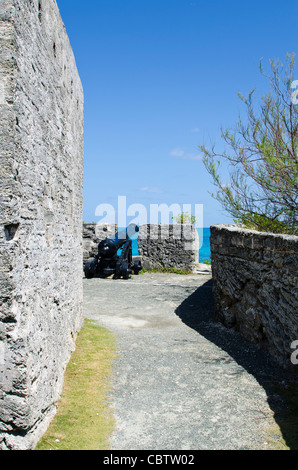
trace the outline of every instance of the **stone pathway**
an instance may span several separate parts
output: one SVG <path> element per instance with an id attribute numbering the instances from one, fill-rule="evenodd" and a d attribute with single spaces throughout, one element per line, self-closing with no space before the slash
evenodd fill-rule
<path id="1" fill-rule="evenodd" d="M 245 341 L 236 333 L 227 329 L 212 319 L 212 282 L 210 274 L 183 275 L 146 273 L 129 280 L 96 279 L 84 280 L 84 309 L 85 317 L 92 319 L 113 332 L 116 336 L 119 357 L 115 362 L 111 405 L 115 411 L 116 429 L 111 438 L 111 450 L 163 450 L 270 449 L 266 439 L 269 431 L 275 427 L 274 413 L 280 404 L 278 397 L 271 392 L 271 384 L 278 372 L 267 356 Z"/>

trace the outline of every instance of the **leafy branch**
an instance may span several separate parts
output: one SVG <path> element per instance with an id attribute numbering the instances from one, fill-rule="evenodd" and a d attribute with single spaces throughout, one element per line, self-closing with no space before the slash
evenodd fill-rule
<path id="1" fill-rule="evenodd" d="M 265 75 L 261 62 L 260 67 L 261 74 L 268 79 L 270 84 L 270 91 L 262 97 L 257 114 L 253 101 L 255 90 L 251 90 L 247 98 L 237 94 L 246 107 L 247 113 L 246 124 L 239 120 L 234 131 L 228 130 L 222 130 L 222 138 L 229 148 L 229 152 L 217 153 L 214 147 L 210 150 L 204 145 L 199 146 L 203 154 L 203 161 L 207 170 L 211 174 L 214 183 L 218 190 L 214 196 L 234 218 L 236 222 L 250 228 L 278 233 L 285 233 L 298 234 L 298 116 L 297 105 L 293 105 L 292 98 L 291 85 L 293 81 L 294 67 L 294 54 L 286 56 L 286 67 L 278 60 L 270 61 L 271 75 Z M 222 183 L 220 175 L 223 161 L 227 162 L 232 169 L 229 184 Z"/>

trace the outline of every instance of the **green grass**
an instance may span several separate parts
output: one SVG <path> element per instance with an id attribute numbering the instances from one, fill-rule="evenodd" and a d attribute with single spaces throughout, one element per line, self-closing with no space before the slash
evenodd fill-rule
<path id="1" fill-rule="evenodd" d="M 147 272 L 150 273 L 162 273 L 175 274 L 188 275 L 192 274 L 192 272 L 187 270 L 182 270 L 172 267 L 165 267 L 163 268 L 159 268 L 145 269 L 143 268 L 140 272 L 140 274 L 143 274 Z"/>
<path id="2" fill-rule="evenodd" d="M 111 332 L 95 324 L 87 319 L 77 338 L 76 349 L 72 355 L 65 373 L 63 392 L 59 403 L 57 412 L 46 433 L 37 445 L 36 450 L 109 450 L 109 438 L 114 426 L 113 414 L 108 402 L 108 394 L 110 389 L 113 360 L 116 358 L 114 337 Z"/>

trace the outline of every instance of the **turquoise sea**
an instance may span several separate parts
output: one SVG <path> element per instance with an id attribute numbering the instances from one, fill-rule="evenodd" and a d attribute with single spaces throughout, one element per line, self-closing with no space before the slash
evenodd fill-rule
<path id="1" fill-rule="evenodd" d="M 203 244 L 200 250 L 199 251 L 199 261 L 202 262 L 207 261 L 211 261 L 210 239 L 210 228 L 203 228 Z M 201 230 L 198 230 L 199 235 L 200 237 Z"/>
<path id="2" fill-rule="evenodd" d="M 211 257 L 210 246 L 210 228 L 204 228 L 202 229 L 198 229 L 199 237 L 201 234 L 203 229 L 203 244 L 198 253 L 198 261 L 202 262 L 211 260 L 210 255 Z M 138 242 L 137 238 L 133 237 L 133 256 L 137 256 L 139 255 L 138 248 Z"/>

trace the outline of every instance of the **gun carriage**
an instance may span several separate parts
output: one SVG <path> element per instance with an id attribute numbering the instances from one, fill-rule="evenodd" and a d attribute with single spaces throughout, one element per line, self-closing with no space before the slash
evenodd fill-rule
<path id="1" fill-rule="evenodd" d="M 86 278 L 90 279 L 97 275 L 100 277 L 106 278 L 113 275 L 113 279 L 130 279 L 132 272 L 137 275 L 138 275 L 142 268 L 140 260 L 133 261 L 132 252 L 132 242 L 131 237 L 139 231 L 139 227 L 134 224 L 131 224 L 124 230 L 115 234 L 114 236 L 101 241 L 98 246 L 98 253 L 92 261 L 86 263 L 84 270 Z"/>

